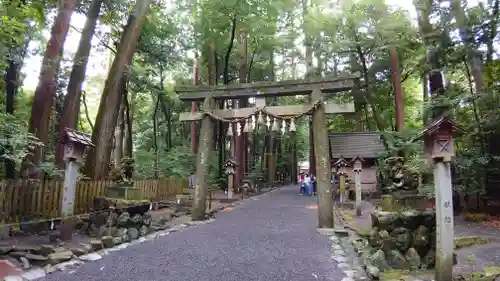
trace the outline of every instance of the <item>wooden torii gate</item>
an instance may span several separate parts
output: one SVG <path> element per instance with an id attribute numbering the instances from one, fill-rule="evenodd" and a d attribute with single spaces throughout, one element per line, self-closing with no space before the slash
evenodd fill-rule
<path id="1" fill-rule="evenodd" d="M 299 80 L 276 82 L 278 83 L 266 82 L 228 85 L 213 87 L 178 87 L 174 90 L 179 94 L 179 99 L 186 102 L 203 101 L 202 112 L 184 112 L 180 114 L 179 121 L 202 121 L 199 138 L 199 145 L 197 155 L 195 193 L 193 203 L 192 220 L 205 220 L 206 201 L 208 190 L 206 179 L 208 172 L 208 163 L 213 143 L 213 121 L 220 120 L 230 123 L 247 121 L 253 116 L 260 114 L 270 116 L 281 121 L 285 120 L 289 121 L 307 114 L 312 114 L 312 120 L 314 135 L 314 149 L 316 168 L 318 203 L 318 226 L 322 228 L 333 228 L 333 204 L 328 136 L 326 125 L 326 114 L 355 113 L 354 103 L 346 103 L 342 104 L 328 103 L 324 100 L 324 94 L 330 94 L 350 90 L 355 86 L 355 80 L 359 78 L 359 74 L 349 76 L 307 81 Z M 293 96 L 298 95 L 310 95 L 311 104 L 275 106 L 265 106 L 265 97 Z M 254 107 L 216 110 L 214 100 L 243 99 L 241 98 L 256 98 Z"/>

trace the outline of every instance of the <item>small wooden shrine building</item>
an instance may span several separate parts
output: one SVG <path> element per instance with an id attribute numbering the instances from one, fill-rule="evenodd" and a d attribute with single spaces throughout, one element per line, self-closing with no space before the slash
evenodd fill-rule
<path id="1" fill-rule="evenodd" d="M 384 150 L 380 132 L 337 132 L 333 133 L 329 133 L 329 140 L 332 168 L 333 174 L 337 169 L 332 165 L 342 157 L 351 165 L 347 170 L 347 174 L 350 185 L 350 190 L 354 190 L 354 173 L 352 164 L 352 160 L 358 156 L 364 160 L 362 166 L 361 179 L 362 193 L 370 193 L 375 192 L 378 183 L 377 178 L 376 160 L 379 154 Z"/>

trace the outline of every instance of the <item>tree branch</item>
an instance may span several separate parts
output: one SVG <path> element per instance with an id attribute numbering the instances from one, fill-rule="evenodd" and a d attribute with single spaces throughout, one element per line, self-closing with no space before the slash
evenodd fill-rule
<path id="1" fill-rule="evenodd" d="M 98 39 L 101 45 L 108 49 L 109 50 L 114 54 L 116 54 L 117 51 L 106 43 L 106 42 L 95 33 L 94 32 L 94 37 Z M 81 33 L 83 32 L 72 25 L 70 25 L 71 28 L 79 33 Z"/>
<path id="2" fill-rule="evenodd" d="M 229 82 L 229 60 L 232 49 L 233 49 L 235 34 L 237 22 L 237 18 L 236 13 L 233 15 L 232 22 L 232 26 L 229 44 L 226 52 L 224 64 L 224 74 L 223 72 L 224 78 L 224 84 L 228 84 Z"/>
<path id="3" fill-rule="evenodd" d="M 94 127 L 89 115 L 89 112 L 86 100 L 86 92 L 82 90 L 81 93 L 81 100 L 84 106 L 85 115 L 88 123 L 91 128 L 92 132 L 94 129 Z"/>
<path id="4" fill-rule="evenodd" d="M 252 52 L 251 57 L 249 64 L 247 75 L 247 80 L 249 83 L 251 76 L 251 72 L 254 61 L 255 56 L 258 49 L 259 45 L 257 45 Z"/>

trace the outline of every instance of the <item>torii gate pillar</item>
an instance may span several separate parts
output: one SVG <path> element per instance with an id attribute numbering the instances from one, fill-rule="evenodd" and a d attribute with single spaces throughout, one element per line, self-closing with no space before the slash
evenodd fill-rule
<path id="1" fill-rule="evenodd" d="M 317 185 L 318 207 L 318 228 L 333 228 L 334 226 L 332 186 L 331 181 L 330 155 L 329 151 L 328 136 L 326 125 L 325 103 L 320 103 L 313 112 L 312 117 L 312 122 L 314 134 L 314 139 L 310 141 L 314 142 L 314 150 Z M 323 99 L 321 90 L 316 89 L 312 91 L 311 98 L 312 102 L 315 103 Z"/>

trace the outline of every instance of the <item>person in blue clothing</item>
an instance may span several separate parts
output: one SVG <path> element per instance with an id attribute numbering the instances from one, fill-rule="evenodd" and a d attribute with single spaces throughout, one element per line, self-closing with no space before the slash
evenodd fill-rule
<path id="1" fill-rule="evenodd" d="M 311 175 L 311 179 L 312 193 L 314 195 L 316 195 L 317 185 L 317 178 L 313 175 Z"/>
<path id="2" fill-rule="evenodd" d="M 309 195 L 311 195 L 312 194 L 311 179 L 307 173 L 304 177 L 304 178 L 301 183 L 301 185 L 300 194 L 303 195 L 306 193 Z"/>
<path id="3" fill-rule="evenodd" d="M 313 193 L 312 180 L 311 178 L 307 173 L 304 179 L 305 188 L 305 192 L 310 196 L 312 196 Z"/>

